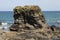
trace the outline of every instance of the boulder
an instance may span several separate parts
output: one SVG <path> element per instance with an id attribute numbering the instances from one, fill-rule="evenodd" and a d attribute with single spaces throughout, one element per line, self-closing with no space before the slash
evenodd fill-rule
<path id="1" fill-rule="evenodd" d="M 50 28 L 52 31 L 58 31 L 56 30 L 60 31 L 60 27 L 59 27 L 55 25 L 51 25 Z"/>
<path id="2" fill-rule="evenodd" d="M 49 28 L 53 31 L 55 31 L 55 27 L 57 26 L 53 25 Z"/>
<path id="3" fill-rule="evenodd" d="M 17 24 L 13 24 L 10 28 L 11 31 L 18 31 L 19 29 L 19 25 Z"/>
<path id="4" fill-rule="evenodd" d="M 36 29 L 41 28 L 39 29 L 47 27 L 47 24 L 44 16 L 42 11 L 41 10 L 38 6 L 18 6 L 14 8 L 14 16 L 13 14 L 14 20 L 14 24 L 18 24 L 19 25 L 19 29 L 20 28 L 26 29 L 24 28 L 31 29 Z M 13 28 L 15 27 L 10 26 Z M 28 25 L 28 26 L 27 27 L 27 25 Z"/>

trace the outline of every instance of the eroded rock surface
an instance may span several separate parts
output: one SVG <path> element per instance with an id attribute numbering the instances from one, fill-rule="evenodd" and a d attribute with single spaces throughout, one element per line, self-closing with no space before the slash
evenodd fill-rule
<path id="1" fill-rule="evenodd" d="M 47 27 L 47 22 L 46 24 L 45 18 L 42 11 L 41 10 L 38 6 L 22 6 L 24 7 L 20 6 L 18 6 L 14 8 L 14 16 L 13 14 L 14 20 L 14 24 L 15 24 L 19 25 L 17 27 L 25 29 L 36 29 L 40 28 L 41 29 Z M 10 30 L 11 30 L 16 28 L 16 25 L 15 28 L 12 27 L 11 25 Z"/>
<path id="2" fill-rule="evenodd" d="M 0 40 L 60 40 L 60 32 L 55 32 L 51 31 L 49 32 L 47 31 L 43 32 L 39 29 L 35 29 L 37 30 L 25 30 L 18 32 L 13 32 L 15 31 L 11 32 L 13 31 L 7 32 L 2 31 L 4 30 L 0 30 Z"/>

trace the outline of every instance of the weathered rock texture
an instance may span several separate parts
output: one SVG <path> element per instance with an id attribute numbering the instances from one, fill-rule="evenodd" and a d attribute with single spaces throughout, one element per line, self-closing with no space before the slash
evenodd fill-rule
<path id="1" fill-rule="evenodd" d="M 56 32 L 51 31 L 47 31 L 43 32 L 39 29 L 35 30 L 26 30 L 28 31 L 24 30 L 19 32 L 5 32 L 2 30 L 0 30 L 0 40 L 60 40 L 60 32 L 56 31 Z"/>
<path id="2" fill-rule="evenodd" d="M 15 8 L 14 11 L 14 23 L 10 28 L 11 31 L 7 32 L 6 32 L 2 30 L 0 30 L 0 40 L 60 40 L 60 32 L 60 28 L 57 28 L 53 25 L 50 27 L 49 28 L 46 22 L 43 14 L 41 10 L 38 6 L 25 6 L 23 7 L 19 6 Z M 54 29 L 58 29 L 59 29 L 59 31 L 57 30 Z M 54 28 L 54 27 L 55 27 L 56 28 Z M 21 29 L 22 29 L 22 30 L 21 31 Z M 30 29 L 30 30 L 29 31 L 29 29 Z M 16 31 L 18 32 L 15 32 Z"/>
<path id="3" fill-rule="evenodd" d="M 23 7 L 22 6 L 18 6 L 14 8 L 14 16 L 13 17 L 14 17 L 14 24 L 16 24 L 16 25 L 14 25 L 15 27 L 11 27 L 10 30 L 17 30 L 17 28 L 20 28 L 20 29 L 38 29 L 38 28 L 44 28 L 47 27 L 47 23 L 46 24 L 45 18 L 41 10 L 38 6 L 23 6 Z M 18 25 L 18 26 L 15 26 Z M 13 25 L 12 25 L 13 26 Z M 16 27 L 17 27 L 17 28 Z"/>

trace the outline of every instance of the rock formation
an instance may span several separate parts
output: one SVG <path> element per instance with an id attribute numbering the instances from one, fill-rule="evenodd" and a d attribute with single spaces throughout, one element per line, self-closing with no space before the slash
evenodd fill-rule
<path id="1" fill-rule="evenodd" d="M 18 25 L 17 28 L 19 27 L 21 29 L 36 29 L 40 28 L 40 29 L 44 28 L 48 26 L 45 20 L 45 18 L 42 11 L 41 10 L 38 6 L 22 6 L 24 7 L 20 6 L 18 6 L 14 8 L 14 16 L 13 14 L 14 20 L 14 24 L 17 24 Z M 13 25 L 10 27 L 10 30 L 15 30 L 16 28 L 16 25 L 14 25 L 15 27 L 13 27 Z"/>
<path id="2" fill-rule="evenodd" d="M 6 31 L 0 30 L 0 40 L 60 40 L 60 28 L 57 28 L 56 26 L 52 25 L 52 26 L 48 27 L 47 23 L 46 23 L 44 16 L 40 8 L 38 6 L 24 6 L 25 7 L 17 6 L 16 8 L 14 8 L 14 14 L 13 17 L 14 17 L 14 24 L 10 28 L 11 31 L 8 32 L 5 32 Z M 58 30 L 55 29 L 58 29 Z M 59 30 L 59 31 L 58 31 Z M 15 32 L 16 31 L 16 32 Z"/>

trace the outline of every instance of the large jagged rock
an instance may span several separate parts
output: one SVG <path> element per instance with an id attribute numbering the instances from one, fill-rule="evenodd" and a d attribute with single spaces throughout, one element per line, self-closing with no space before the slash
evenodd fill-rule
<path id="1" fill-rule="evenodd" d="M 41 10 L 38 6 L 18 6 L 14 8 L 14 16 L 13 14 L 14 20 L 14 24 L 18 24 L 18 27 L 24 29 L 32 29 L 45 28 L 48 26 L 46 22 L 45 18 L 42 11 Z M 12 28 L 13 24 L 10 28 L 10 30 L 15 29 L 17 27 L 15 25 L 15 28 L 13 26 Z"/>

